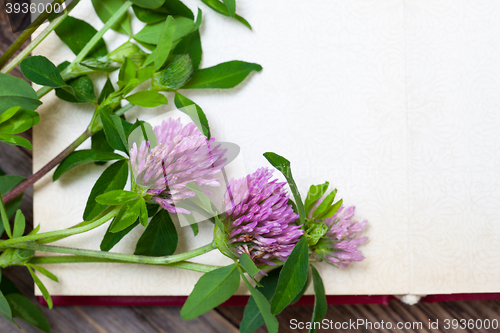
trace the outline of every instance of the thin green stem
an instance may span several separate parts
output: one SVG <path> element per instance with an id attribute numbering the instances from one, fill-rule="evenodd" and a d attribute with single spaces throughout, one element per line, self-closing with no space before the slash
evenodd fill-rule
<path id="1" fill-rule="evenodd" d="M 0 241 L 0 248 L 4 248 L 15 247 L 20 246 L 27 242 L 31 242 L 42 241 L 49 239 L 59 239 L 89 231 L 95 228 L 100 226 L 112 218 L 116 216 L 121 206 L 111 206 L 105 210 L 93 220 L 88 222 L 83 222 L 73 227 L 67 229 L 47 232 L 38 234 L 28 235 L 22 237 L 5 240 Z"/>
<path id="2" fill-rule="evenodd" d="M 119 21 L 132 5 L 132 1 L 126 1 L 113 15 L 106 23 L 102 29 L 96 33 L 93 37 L 79 53 L 73 61 L 61 74 L 63 75 L 69 73 L 74 65 L 81 62 L 88 54 L 93 48 L 100 40 L 107 31 Z"/>
<path id="3" fill-rule="evenodd" d="M 130 109 L 135 106 L 134 105 L 129 103 L 119 109 L 115 112 L 114 113 L 115 115 L 119 116 L 123 115 L 126 111 L 130 110 Z"/>
<path id="4" fill-rule="evenodd" d="M 35 257 L 30 260 L 29 263 L 34 264 L 41 264 L 84 263 L 129 263 L 125 261 L 114 260 L 103 258 L 97 258 L 81 256 L 41 256 L 39 257 Z M 209 272 L 216 269 L 220 268 L 219 266 L 215 266 L 196 263 L 185 261 L 175 263 L 167 264 L 155 264 L 158 266 L 172 267 L 205 273 Z M 130 264 L 136 264 L 135 262 Z"/>
<path id="5" fill-rule="evenodd" d="M 3 73 L 8 73 L 20 63 L 28 54 L 32 52 L 34 48 L 40 44 L 61 22 L 68 16 L 70 11 L 80 0 L 74 0 L 73 2 L 64 13 L 52 21 L 27 47 L 6 65 L 0 72 Z"/>
<path id="6" fill-rule="evenodd" d="M 11 248 L 11 247 L 15 248 L 57 253 L 69 254 L 88 257 L 114 260 L 122 262 L 139 264 L 162 265 L 175 263 L 190 259 L 209 252 L 217 248 L 215 245 L 211 243 L 197 249 L 180 254 L 160 257 L 155 257 L 114 253 L 102 251 L 90 250 L 56 246 L 30 243 L 18 243 L 11 246 L 7 246 L 0 242 L 0 249 Z"/>
<path id="7" fill-rule="evenodd" d="M 51 13 L 46 10 L 38 16 L 30 25 L 27 29 L 24 30 L 14 42 L 5 52 L 0 58 L 0 68 L 2 68 L 7 62 L 15 53 L 30 37 L 47 18 L 52 15 L 52 11 Z M 60 4 L 66 0 L 55 0 L 50 4 L 53 5 L 49 8 L 54 8 L 54 5 Z"/>

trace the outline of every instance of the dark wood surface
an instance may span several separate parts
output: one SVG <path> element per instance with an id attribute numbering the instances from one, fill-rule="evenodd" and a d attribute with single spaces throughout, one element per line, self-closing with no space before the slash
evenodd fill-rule
<path id="1" fill-rule="evenodd" d="M 180 319 L 180 307 L 126 307 L 69 306 L 65 307 L 56 307 L 51 310 L 41 306 L 55 333 L 78 332 L 196 332 L 236 332 L 243 315 L 243 307 L 220 307 L 194 320 L 187 322 Z M 329 306 L 326 318 L 335 322 L 347 322 L 361 319 L 373 322 L 390 322 L 394 326 L 399 322 L 423 322 L 423 329 L 345 329 L 341 332 L 453 332 L 444 328 L 444 320 L 449 319 L 500 319 L 500 301 L 449 302 L 409 306 L 393 300 L 388 306 L 378 305 L 341 305 Z M 9 174 L 18 174 L 26 177 L 31 174 L 31 151 L 7 145 L 0 142 L 0 168 Z M 295 319 L 300 322 L 306 322 L 310 320 L 313 310 L 313 306 L 292 306 L 279 315 L 280 332 L 304 332 L 308 330 L 291 330 L 290 320 Z M 16 267 L 4 270 L 5 274 L 12 279 L 24 295 L 35 301 L 32 279 L 25 268 Z M 4 52 L 16 37 L 16 34 L 12 34 L 5 14 L 0 12 L 0 54 Z M 21 208 L 30 224 L 32 221 L 32 190 L 30 189 L 24 196 Z M 0 333 L 9 332 L 20 332 L 17 328 L 0 317 Z M 427 329 L 429 320 L 434 321 L 439 320 L 439 329 Z M 38 332 L 38 330 L 21 322 L 22 329 L 27 332 Z M 480 332 L 495 331 L 483 329 L 466 329 L 457 331 Z M 11 74 L 21 77 L 20 70 L 14 69 Z M 27 132 L 24 137 L 30 138 L 31 133 Z M 266 332 L 264 327 L 257 332 Z M 325 332 L 330 330 L 319 330 L 319 332 Z"/>

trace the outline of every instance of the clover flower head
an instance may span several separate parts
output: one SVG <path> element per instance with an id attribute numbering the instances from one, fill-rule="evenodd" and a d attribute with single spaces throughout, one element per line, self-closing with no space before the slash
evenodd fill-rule
<path id="1" fill-rule="evenodd" d="M 217 176 L 224 166 L 225 161 L 224 157 L 225 151 L 219 145 L 215 145 L 213 138 L 208 140 L 193 123 L 183 125 L 180 120 L 169 118 L 153 129 L 157 139 L 157 145 L 151 149 L 149 141 L 143 141 L 139 147 L 134 143 L 130 153 L 130 158 L 136 186 L 152 196 L 152 200 L 160 205 L 166 210 L 172 213 L 182 213 L 191 214 L 188 210 L 175 205 L 180 201 L 197 195 L 185 185 L 193 181 L 199 186 L 220 186 Z"/>
<path id="2" fill-rule="evenodd" d="M 294 212 L 292 205 L 288 204 L 289 196 L 284 187 L 286 183 L 279 182 L 275 179 L 271 181 L 272 170 L 265 168 L 261 168 L 244 178 L 229 181 L 224 199 L 225 211 L 224 224 L 229 246 L 238 256 L 246 252 L 257 265 L 269 264 L 274 265 L 273 259 L 284 261 L 288 258 L 295 245 L 303 234 L 301 226 L 295 224 L 295 220 L 300 217 Z"/>
<path id="3" fill-rule="evenodd" d="M 366 241 L 368 237 L 355 238 L 357 233 L 362 231 L 368 221 L 357 222 L 352 220 L 355 210 L 354 206 L 347 207 L 341 206 L 333 216 L 324 220 L 324 223 L 328 226 L 328 230 L 315 247 L 315 252 L 328 262 L 338 267 L 345 267 L 354 261 L 361 261 L 365 258 L 357 247 Z"/>

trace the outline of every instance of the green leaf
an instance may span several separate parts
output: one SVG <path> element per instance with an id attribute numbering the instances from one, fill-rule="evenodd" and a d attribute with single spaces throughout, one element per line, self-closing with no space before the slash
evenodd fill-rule
<path id="1" fill-rule="evenodd" d="M 311 185 L 305 200 L 305 205 L 304 203 L 306 214 L 308 217 L 310 212 L 310 211 L 317 202 L 326 192 L 329 186 L 329 182 L 325 182 L 324 184 L 316 185 Z"/>
<path id="2" fill-rule="evenodd" d="M 69 87 L 59 88 L 56 89 L 56 96 L 65 101 L 72 103 L 95 103 L 96 97 L 92 80 L 86 75 L 67 81 Z"/>
<path id="3" fill-rule="evenodd" d="M 159 7 L 162 6 L 165 1 L 166 0 L 130 0 L 132 3 L 138 6 L 143 8 L 154 9 Z"/>
<path id="4" fill-rule="evenodd" d="M 0 292 L 0 314 L 7 319 L 11 321 L 12 321 L 12 311 L 10 306 L 6 298 L 2 292 Z"/>
<path id="5" fill-rule="evenodd" d="M 278 314 L 290 304 L 295 297 L 302 289 L 308 278 L 309 251 L 306 237 L 302 237 L 300 241 L 296 245 L 282 268 L 276 291 L 271 303 L 271 310 L 273 314 Z"/>
<path id="6" fill-rule="evenodd" d="M 197 223 L 190 223 L 190 225 L 193 231 L 194 236 L 197 236 L 199 232 L 199 227 Z"/>
<path id="7" fill-rule="evenodd" d="M 250 297 L 244 311 L 244 315 L 242 320 L 240 324 L 240 333 L 252 333 L 264 324 L 264 320 L 256 303 L 253 297 Z M 263 294 L 269 303 L 272 298 L 275 292 L 279 277 L 279 274 L 281 270 L 281 266 L 269 272 L 260 281 L 261 287 L 256 288 Z"/>
<path id="8" fill-rule="evenodd" d="M 66 83 L 61 76 L 55 65 L 49 60 L 43 56 L 32 56 L 24 59 L 20 64 L 20 68 L 23 74 L 28 80 L 40 85 L 47 86 L 55 88 L 65 86 Z"/>
<path id="9" fill-rule="evenodd" d="M 315 295 L 315 299 L 312 319 L 311 323 L 316 323 L 320 323 L 325 316 L 327 311 L 327 303 L 325 291 L 322 279 L 315 267 L 311 265 Z M 309 333 L 313 333 L 316 332 L 315 325 L 313 324 L 312 328 L 309 331 Z"/>
<path id="10" fill-rule="evenodd" d="M 71 50 L 75 55 L 79 54 L 97 32 L 97 30 L 85 21 L 69 16 L 60 23 L 60 25 L 54 30 L 59 37 Z M 86 57 L 90 58 L 99 58 L 107 55 L 107 49 L 104 40 L 101 38 L 97 44 L 93 48 Z"/>
<path id="11" fill-rule="evenodd" d="M 58 179 L 63 174 L 73 168 L 82 164 L 91 162 L 100 161 L 122 160 L 124 157 L 120 155 L 114 153 L 98 151 L 90 150 L 80 150 L 72 153 L 62 161 L 55 171 L 53 177 L 54 181 Z"/>
<path id="12" fill-rule="evenodd" d="M 10 226 L 9 220 L 6 213 L 5 206 L 4 206 L 2 198 L 0 196 L 0 215 L 2 219 L 2 221 L 3 227 L 7 234 L 9 238 L 12 238 L 12 234 Z"/>
<path id="13" fill-rule="evenodd" d="M 21 293 L 19 290 L 12 281 L 5 276 L 1 276 L 0 289 L 2 293 L 6 296 L 9 294 L 16 293 L 20 294 Z"/>
<path id="14" fill-rule="evenodd" d="M 208 212 L 212 212 L 212 205 L 210 201 L 210 199 L 203 191 L 200 186 L 198 186 L 195 182 L 191 182 L 184 185 L 191 190 L 196 193 L 196 197 L 189 199 L 195 201 L 200 207 Z"/>
<path id="15" fill-rule="evenodd" d="M 202 49 L 200 35 L 198 30 L 194 31 L 181 40 L 177 45 L 173 51 L 173 55 L 181 55 L 185 54 L 189 55 L 192 64 L 193 70 L 198 70 L 202 57 Z"/>
<path id="16" fill-rule="evenodd" d="M 143 8 L 133 5 L 133 9 L 136 16 L 142 22 L 150 24 L 165 20 L 169 15 L 176 16 L 182 16 L 193 20 L 194 16 L 190 9 L 186 6 L 179 0 L 168 0 L 160 7 L 154 10 L 147 9 Z"/>
<path id="17" fill-rule="evenodd" d="M 121 160 L 109 166 L 102 174 L 96 182 L 93 187 L 90 194 L 84 211 L 83 218 L 86 221 L 90 221 L 101 213 L 107 206 L 96 203 L 96 197 L 104 193 L 123 189 L 127 181 L 128 173 L 128 164 L 126 160 Z"/>
<path id="18" fill-rule="evenodd" d="M 269 333 L 278 332 L 279 325 L 278 321 L 275 316 L 271 312 L 271 310 L 269 302 L 263 294 L 250 284 L 246 278 L 242 275 L 244 281 L 251 294 L 254 301 L 265 323 Z"/>
<path id="19" fill-rule="evenodd" d="M 29 266 L 27 266 L 28 269 L 35 283 L 38 287 L 42 293 L 43 297 L 47 303 L 50 310 L 51 308 L 52 310 L 53 304 L 51 297 L 46 288 L 43 284 L 42 282 Z"/>
<path id="20" fill-rule="evenodd" d="M 136 71 L 135 64 L 129 59 L 131 58 L 125 58 L 125 59 L 120 69 L 119 74 L 119 80 L 122 81 L 125 86 L 133 79 L 136 78 Z"/>
<path id="21" fill-rule="evenodd" d="M 5 122 L 11 118 L 20 110 L 21 110 L 21 107 L 17 106 L 10 108 L 7 110 L 3 112 L 5 113 L 0 114 L 0 123 L 1 123 Z"/>
<path id="22" fill-rule="evenodd" d="M 12 311 L 12 317 L 21 319 L 27 323 L 45 332 L 50 333 L 50 325 L 40 308 L 33 303 L 25 297 L 17 293 L 6 295 L 6 297 Z"/>
<path id="23" fill-rule="evenodd" d="M 178 235 L 175 227 L 167 211 L 162 209 L 151 219 L 151 220 L 144 232 L 138 241 L 136 247 L 134 254 L 136 255 L 157 256 L 164 256 L 173 254 L 177 248 L 178 240 Z"/>
<path id="24" fill-rule="evenodd" d="M 120 8 L 124 3 L 120 0 L 92 0 L 93 6 L 97 14 L 103 23 L 106 23 Z M 110 28 L 127 35 L 131 34 L 130 20 L 127 11 L 120 20 Z"/>
<path id="25" fill-rule="evenodd" d="M 156 50 L 155 59 L 155 71 L 159 71 L 165 64 L 172 48 L 173 39 L 176 28 L 176 21 L 172 16 L 168 16 L 162 32 L 158 41 L 158 45 Z"/>
<path id="26" fill-rule="evenodd" d="M 108 152 L 113 152 L 114 150 L 109 144 L 106 139 L 105 132 L 102 130 L 91 136 L 91 149 L 94 150 Z M 106 163 L 107 162 L 94 162 L 98 165 L 102 165 Z"/>
<path id="27" fill-rule="evenodd" d="M 38 100 L 35 90 L 25 81 L 23 79 L 17 78 L 7 74 L 0 73 L 0 85 L 3 89 L 0 89 L 0 114 L 9 109 L 16 106 L 19 106 L 24 109 L 31 110 L 35 110 L 43 103 Z"/>
<path id="28" fill-rule="evenodd" d="M 147 56 L 143 64 L 143 66 L 149 66 L 149 65 L 153 64 L 154 61 L 156 56 L 156 46 L 151 53 Z"/>
<path id="29" fill-rule="evenodd" d="M 32 264 L 28 264 L 26 265 L 34 269 L 35 269 L 50 279 L 56 282 L 59 282 L 57 277 L 52 273 L 43 267 L 36 265 Z"/>
<path id="30" fill-rule="evenodd" d="M 136 220 L 133 224 L 119 232 L 113 233 L 110 230 L 110 225 L 108 228 L 100 245 L 101 252 L 102 251 L 109 251 L 122 239 L 132 230 L 138 225 L 139 225 L 139 220 Z"/>
<path id="31" fill-rule="evenodd" d="M 254 276 L 260 271 L 247 253 L 244 253 L 240 256 L 239 261 L 241 265 L 248 274 L 253 277 Z"/>
<path id="32" fill-rule="evenodd" d="M 200 278 L 196 284 L 192 293 L 190 294 L 181 310 L 181 317 L 186 320 L 190 320 L 199 316 L 216 307 L 230 298 L 235 293 L 239 286 L 240 278 L 235 263 L 215 270 L 205 274 Z"/>
<path id="33" fill-rule="evenodd" d="M 123 190 L 112 190 L 114 191 L 107 192 L 96 197 L 95 199 L 97 203 L 104 205 L 118 205 L 134 199 L 138 198 L 139 195 L 135 192 Z"/>
<path id="34" fill-rule="evenodd" d="M 21 146 L 26 148 L 32 150 L 33 148 L 31 144 L 27 139 L 17 136 L 9 134 L 0 134 L 0 141 L 13 145 Z"/>
<path id="35" fill-rule="evenodd" d="M 162 94 L 158 92 L 150 90 L 144 90 L 128 96 L 127 95 L 126 100 L 132 104 L 143 107 L 159 107 L 157 106 L 168 104 L 167 98 Z"/>
<path id="36" fill-rule="evenodd" d="M 143 198 L 141 202 L 141 203 L 139 219 L 140 223 L 144 226 L 147 226 L 148 222 L 148 211 L 145 200 Z"/>
<path id="37" fill-rule="evenodd" d="M 107 140 L 110 146 L 117 150 L 123 151 L 128 154 L 128 146 L 124 131 L 123 126 L 119 117 L 110 114 L 107 110 L 103 108 L 99 108 L 99 113 L 106 137 Z"/>
<path id="38" fill-rule="evenodd" d="M 327 212 L 334 200 L 338 189 L 334 189 L 331 193 L 327 195 L 324 199 L 318 206 L 313 213 L 313 218 L 317 218 Z"/>
<path id="39" fill-rule="evenodd" d="M 180 88 L 184 86 L 191 76 L 193 72 L 191 61 L 188 55 L 174 55 L 172 59 L 163 70 L 154 73 L 152 83 L 152 89 L 160 91 L 175 91 Z"/>
<path id="40" fill-rule="evenodd" d="M 166 21 L 153 24 L 148 24 L 140 31 L 133 38 L 140 42 L 157 45 L 159 43 L 160 37 L 166 25 Z M 195 25 L 194 20 L 183 17 L 178 17 L 175 19 L 176 23 L 176 28 L 173 37 L 173 41 L 174 43 L 193 31 Z"/>
<path id="41" fill-rule="evenodd" d="M 24 234 L 26 223 L 25 218 L 21 211 L 22 210 L 17 210 L 15 218 L 13 233 L 13 238 L 17 238 L 22 236 Z"/>
<path id="42" fill-rule="evenodd" d="M 300 218 L 300 223 L 303 224 L 305 220 L 306 216 L 304 206 L 299 192 L 295 182 L 292 175 L 290 162 L 285 158 L 275 153 L 271 152 L 267 152 L 263 154 L 266 159 L 277 169 L 284 175 L 289 185 L 295 199 L 295 203 L 297 207 Z"/>
<path id="43" fill-rule="evenodd" d="M 230 17 L 234 17 L 236 10 L 236 4 L 235 0 L 223 0 L 224 3 L 228 11 Z"/>
<path id="44" fill-rule="evenodd" d="M 0 133 L 5 134 L 17 134 L 25 131 L 29 129 L 39 123 L 40 117 L 38 113 L 33 111 L 20 109 L 12 115 L 12 112 L 8 115 L 9 119 L 0 123 Z M 7 113 L 11 108 L 5 112 Z"/>
<path id="45" fill-rule="evenodd" d="M 141 202 L 142 198 L 136 198 L 138 199 L 131 200 L 124 203 L 117 215 L 113 220 L 110 227 L 110 232 L 117 232 L 121 231 L 125 229 L 131 225 L 138 219 L 140 212 L 141 206 Z"/>
<path id="46" fill-rule="evenodd" d="M 232 17 L 225 4 L 221 2 L 218 0 L 200 0 L 212 9 L 218 13 L 229 17 Z M 242 17 L 236 14 L 234 14 L 234 18 L 246 26 L 250 29 L 252 29 L 251 25 Z"/>
<path id="47" fill-rule="evenodd" d="M 330 206 L 326 212 L 318 217 L 320 219 L 326 219 L 332 217 L 337 211 L 341 206 L 343 202 L 343 199 L 341 199 L 334 204 L 335 205 Z"/>
<path id="48" fill-rule="evenodd" d="M 0 177 L 0 195 L 4 195 L 11 191 L 15 187 L 25 179 L 24 177 L 16 175 L 4 175 Z M 8 218 L 12 217 L 20 205 L 23 196 L 22 194 L 5 204 L 5 208 Z M 2 223 L 0 224 L 0 235 L 4 231 Z"/>
<path id="49" fill-rule="evenodd" d="M 261 66 L 257 64 L 240 61 L 230 61 L 212 67 L 199 70 L 193 73 L 190 80 L 183 87 L 183 89 L 216 89 L 214 88 L 222 89 L 233 88 L 243 81 L 252 71 L 258 71 L 263 70 Z"/>
<path id="50" fill-rule="evenodd" d="M 109 95 L 115 91 L 113 85 L 108 77 L 104 86 L 98 98 L 98 104 L 101 104 Z"/>
<path id="51" fill-rule="evenodd" d="M 207 136 L 207 139 L 210 139 L 211 136 L 209 124 L 205 114 L 201 108 L 191 100 L 177 92 L 176 91 L 174 102 L 176 107 L 181 111 L 187 114 L 197 126 L 204 135 Z"/>

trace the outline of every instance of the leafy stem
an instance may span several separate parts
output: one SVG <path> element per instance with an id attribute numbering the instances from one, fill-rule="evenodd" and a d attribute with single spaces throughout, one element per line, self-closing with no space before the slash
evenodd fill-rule
<path id="1" fill-rule="evenodd" d="M 28 235 L 21 237 L 0 241 L 0 249 L 3 249 L 11 247 L 17 247 L 17 245 L 29 242 L 46 241 L 50 239 L 52 241 L 88 231 L 100 226 L 117 215 L 121 207 L 122 206 L 110 206 L 95 218 L 88 222 L 83 222 L 77 225 L 67 229 L 47 232 L 43 233 Z"/>
<path id="2" fill-rule="evenodd" d="M 114 263 L 129 263 L 131 262 L 110 259 L 104 258 L 100 258 L 81 256 L 77 256 L 71 255 L 69 256 L 46 256 L 34 257 L 28 262 L 31 264 L 52 264 L 75 263 L 93 263 L 97 262 Z M 165 264 L 156 264 L 162 266 L 171 267 L 206 273 L 221 267 L 215 266 L 202 264 L 185 261 L 175 262 L 177 263 Z"/>
<path id="3" fill-rule="evenodd" d="M 31 250 L 49 252 L 75 255 L 79 256 L 102 259 L 112 260 L 124 263 L 129 263 L 155 265 L 167 265 L 180 262 L 185 260 L 190 259 L 209 252 L 217 248 L 211 243 L 199 248 L 180 254 L 167 256 L 157 257 L 134 255 L 92 250 L 80 249 L 32 243 L 18 243 L 13 246 L 5 246 L 3 242 L 0 245 L 3 249 L 11 247 L 14 248 Z"/>
<path id="4" fill-rule="evenodd" d="M 57 28 L 62 21 L 68 16 L 71 10 L 80 0 L 74 0 L 64 13 L 55 19 L 34 39 L 30 43 L 27 47 L 6 65 L 0 72 L 3 73 L 8 73 L 14 68 L 27 56 L 32 52 L 34 48 L 40 44 L 53 30 Z"/>
<path id="5" fill-rule="evenodd" d="M 7 62 L 15 53 L 29 38 L 37 29 L 52 13 L 46 10 L 38 16 L 30 25 L 27 29 L 24 30 L 14 42 L 5 52 L 0 58 L 0 68 L 2 68 Z M 49 8 L 54 8 L 54 5 L 60 4 L 66 0 L 55 0 L 50 4 L 53 5 Z M 78 2 L 79 0 L 75 1 Z"/>

